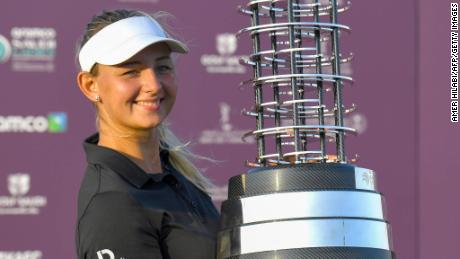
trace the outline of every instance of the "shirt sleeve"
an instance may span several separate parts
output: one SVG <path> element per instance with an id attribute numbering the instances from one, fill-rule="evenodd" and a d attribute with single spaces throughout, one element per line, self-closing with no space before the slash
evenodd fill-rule
<path id="1" fill-rule="evenodd" d="M 128 194 L 119 192 L 108 192 L 95 195 L 88 206 L 78 225 L 78 259 L 163 259 L 160 248 L 158 231 L 155 230 L 144 213 L 144 209 L 133 199 Z"/>

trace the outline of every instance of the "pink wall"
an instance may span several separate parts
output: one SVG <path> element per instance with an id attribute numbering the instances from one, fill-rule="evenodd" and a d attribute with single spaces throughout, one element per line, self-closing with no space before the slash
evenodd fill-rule
<path id="1" fill-rule="evenodd" d="M 419 127 L 418 142 L 418 205 L 417 221 L 418 227 L 418 258 L 423 259 L 439 258 L 448 259 L 458 259 L 458 249 L 460 226 L 460 210 L 457 200 L 460 194 L 458 183 L 460 182 L 460 161 L 458 157 L 460 144 L 460 123 L 450 123 L 450 3 L 459 1 L 433 1 L 423 0 L 419 2 L 418 51 L 418 89 L 419 100 L 418 105 L 420 112 L 417 119 Z"/>

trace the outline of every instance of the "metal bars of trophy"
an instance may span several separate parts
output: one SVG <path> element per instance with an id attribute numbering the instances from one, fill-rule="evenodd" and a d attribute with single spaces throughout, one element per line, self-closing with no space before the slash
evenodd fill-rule
<path id="1" fill-rule="evenodd" d="M 351 61 L 352 55 L 340 55 L 339 35 L 349 31 L 349 27 L 338 23 L 338 13 L 349 10 L 350 2 L 339 3 L 335 0 L 253 0 L 240 7 L 238 11 L 251 18 L 251 26 L 240 30 L 239 35 L 249 35 L 252 41 L 253 52 L 242 62 L 253 68 L 253 78 L 243 83 L 255 90 L 255 106 L 243 113 L 256 119 L 256 129 L 243 137 L 255 137 L 258 149 L 256 162 L 247 162 L 252 168 L 245 174 L 232 177 L 229 182 L 228 199 L 221 204 L 221 229 L 218 236 L 217 258 L 272 259 L 296 258 L 303 259 L 346 258 L 352 259 L 395 258 L 392 248 L 389 223 L 385 220 L 383 197 L 376 188 L 374 171 L 352 165 L 353 160 L 346 157 L 344 143 L 345 135 L 355 134 L 355 129 L 344 126 L 344 116 L 355 109 L 354 104 L 347 108 L 342 100 L 343 91 L 353 82 L 353 78 L 341 74 L 341 67 Z"/>

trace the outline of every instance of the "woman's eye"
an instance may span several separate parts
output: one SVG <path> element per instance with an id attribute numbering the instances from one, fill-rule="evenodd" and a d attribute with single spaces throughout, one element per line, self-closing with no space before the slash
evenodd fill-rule
<path id="1" fill-rule="evenodd" d="M 174 69 L 170 66 L 166 65 L 161 65 L 156 68 L 156 69 L 158 73 L 163 74 L 171 72 Z"/>
<path id="2" fill-rule="evenodd" d="M 131 70 L 124 72 L 123 75 L 130 76 L 134 76 L 139 74 L 140 73 L 136 70 Z"/>

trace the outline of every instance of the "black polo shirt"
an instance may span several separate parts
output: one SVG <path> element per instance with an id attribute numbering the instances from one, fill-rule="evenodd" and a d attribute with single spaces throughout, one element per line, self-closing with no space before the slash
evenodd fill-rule
<path id="1" fill-rule="evenodd" d="M 97 145 L 99 137 L 97 133 L 85 140 L 84 145 L 88 163 L 85 175 L 81 185 L 78 201 L 78 222 L 76 232 L 77 255 L 79 259 L 93 258 L 98 259 L 202 259 L 215 258 L 216 242 L 216 237 L 218 229 L 219 215 L 209 196 L 197 188 L 181 174 L 172 167 L 168 158 L 168 151 L 164 150 L 160 151 L 163 172 L 156 174 L 148 174 L 128 158 L 115 150 Z"/>

